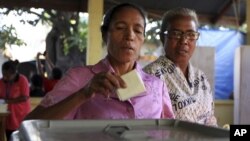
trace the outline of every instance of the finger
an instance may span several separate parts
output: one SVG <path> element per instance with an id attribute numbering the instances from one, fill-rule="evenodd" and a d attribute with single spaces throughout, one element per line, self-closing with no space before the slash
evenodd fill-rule
<path id="1" fill-rule="evenodd" d="M 111 92 L 116 89 L 118 88 L 114 85 L 113 84 L 107 77 L 104 81 L 103 86 L 107 91 Z"/>
<path id="2" fill-rule="evenodd" d="M 106 96 L 108 94 L 114 89 L 114 87 L 111 83 L 106 76 L 106 73 L 100 73 L 95 76 L 94 77 L 91 81 L 91 87 L 93 91 L 103 94 Z"/>
<path id="3" fill-rule="evenodd" d="M 96 88 L 95 87 L 95 91 L 99 94 L 106 96 L 104 97 L 109 97 L 110 95 L 110 90 L 109 90 L 102 85 L 100 87 Z"/>
<path id="4" fill-rule="evenodd" d="M 101 85 L 92 85 L 91 88 L 93 92 L 98 93 L 106 93 L 106 91 L 107 91 L 105 87 Z"/>
<path id="5" fill-rule="evenodd" d="M 98 94 L 100 94 L 104 96 L 105 97 L 109 97 L 110 95 L 110 94 L 109 90 L 108 90 L 104 88 L 99 88 L 98 90 Z"/>
<path id="6" fill-rule="evenodd" d="M 106 78 L 110 81 L 111 85 L 114 85 L 112 86 L 116 89 L 121 87 L 120 84 L 119 80 L 115 74 L 110 72 L 107 72 L 106 74 Z"/>
<path id="7" fill-rule="evenodd" d="M 118 81 L 120 87 L 122 88 L 126 88 L 127 87 L 126 83 L 122 78 L 122 77 L 115 73 L 113 75 L 115 76 L 117 81 Z"/>
<path id="8" fill-rule="evenodd" d="M 121 87 L 120 84 L 119 79 L 122 79 L 118 77 L 110 72 L 102 72 L 100 73 L 95 75 L 92 80 L 92 87 L 94 90 L 94 91 L 104 94 L 106 96 L 111 93 L 115 91 L 116 89 Z"/>

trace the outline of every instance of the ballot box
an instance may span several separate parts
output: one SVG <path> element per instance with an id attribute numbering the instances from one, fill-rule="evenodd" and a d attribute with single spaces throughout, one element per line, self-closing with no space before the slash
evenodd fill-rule
<path id="1" fill-rule="evenodd" d="M 170 120 L 166 119 L 154 120 L 148 119 L 150 120 L 30 120 L 24 121 L 18 131 L 19 140 L 15 137 L 19 141 L 229 141 L 229 130 L 197 124 L 176 120 Z"/>

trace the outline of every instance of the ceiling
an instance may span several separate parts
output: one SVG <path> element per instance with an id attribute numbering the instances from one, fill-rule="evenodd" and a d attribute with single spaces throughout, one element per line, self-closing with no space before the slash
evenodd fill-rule
<path id="1" fill-rule="evenodd" d="M 125 2 L 129 2 L 134 3 L 143 7 L 148 13 L 149 18 L 157 19 L 161 19 L 162 14 L 169 9 L 176 7 L 185 7 L 194 9 L 198 13 L 201 24 L 222 25 L 230 25 L 237 26 L 241 25 L 245 22 L 246 18 L 246 0 L 104 0 L 104 11 L 113 6 L 120 3 Z M 11 8 L 16 7 L 30 7 L 50 9 L 54 9 L 66 11 L 78 11 L 87 12 L 87 6 L 88 0 L 0 0 L 0 7 L 7 7 Z"/>

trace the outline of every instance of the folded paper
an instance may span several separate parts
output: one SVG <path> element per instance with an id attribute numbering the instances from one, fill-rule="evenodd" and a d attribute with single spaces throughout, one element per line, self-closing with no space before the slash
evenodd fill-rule
<path id="1" fill-rule="evenodd" d="M 126 88 L 121 88 L 117 90 L 117 93 L 120 100 L 123 101 L 127 100 L 138 95 L 146 90 L 143 82 L 141 77 L 140 76 L 137 72 L 136 70 L 133 70 L 129 72 L 128 73 L 121 76 L 122 78 L 125 82 L 127 86 Z"/>

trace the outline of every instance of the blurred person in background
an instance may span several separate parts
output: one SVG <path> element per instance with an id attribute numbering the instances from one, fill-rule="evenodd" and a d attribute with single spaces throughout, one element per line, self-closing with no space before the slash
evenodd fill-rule
<path id="1" fill-rule="evenodd" d="M 33 74 L 30 79 L 30 96 L 33 97 L 42 97 L 46 94 L 45 93 L 43 86 L 43 77 L 41 75 L 37 74 Z"/>
<path id="2" fill-rule="evenodd" d="M 50 60 L 45 50 L 44 54 L 38 53 L 37 56 L 36 60 L 37 64 L 38 74 L 40 74 L 42 76 L 43 80 L 43 89 L 45 93 L 45 94 L 52 90 L 53 88 L 60 79 L 62 78 L 63 74 L 62 70 L 59 68 L 54 66 L 54 65 Z M 41 56 L 44 56 L 45 58 L 45 63 L 46 64 L 42 63 Z M 45 65 L 47 64 L 48 68 L 48 71 L 46 71 Z"/>
<path id="3" fill-rule="evenodd" d="M 7 117 L 6 120 L 6 136 L 8 141 L 10 140 L 10 135 L 11 137 L 12 132 L 18 129 L 21 123 L 21 122 L 24 118 L 30 111 L 29 90 L 29 83 L 27 79 L 24 75 L 18 73 L 18 68 L 17 68 L 19 63 L 16 59 L 16 61 L 11 61 L 11 60 L 4 63 L 3 62 L 2 69 L 2 73 L 3 77 L 0 80 L 0 99 L 4 99 L 6 104 L 8 105 L 7 108 L 10 113 Z"/>

